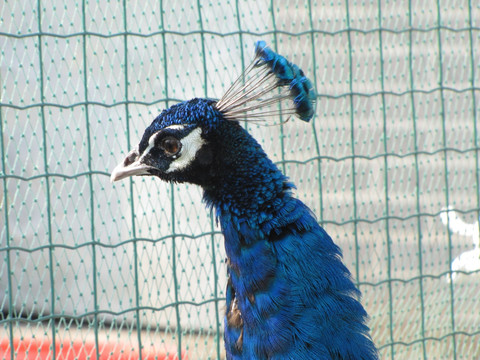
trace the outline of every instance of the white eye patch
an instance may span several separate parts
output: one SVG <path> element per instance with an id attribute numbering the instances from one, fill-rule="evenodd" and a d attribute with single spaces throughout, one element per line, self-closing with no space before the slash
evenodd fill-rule
<path id="1" fill-rule="evenodd" d="M 156 132 L 150 136 L 148 143 L 148 147 L 145 149 L 144 154 L 148 153 L 155 145 L 155 140 L 159 132 Z M 163 129 L 162 131 L 167 130 L 181 130 L 185 129 L 186 126 L 184 125 L 172 125 Z"/>
<path id="2" fill-rule="evenodd" d="M 142 155 L 139 160 L 141 161 L 150 151 L 154 146 L 155 148 L 155 142 L 157 135 L 158 137 L 159 132 L 156 132 L 149 137 L 148 144 L 147 148 L 143 151 Z M 173 130 L 182 130 L 187 126 L 183 125 L 172 125 L 170 126 L 169 126 L 162 130 L 168 129 Z"/>
<path id="3" fill-rule="evenodd" d="M 186 136 L 180 140 L 182 144 L 182 148 L 179 154 L 178 153 L 178 158 L 174 160 L 166 171 L 166 173 L 170 173 L 174 171 L 182 170 L 188 167 L 195 158 L 198 151 L 205 143 L 204 139 L 201 136 L 202 131 L 201 128 L 195 128 Z"/>
<path id="4" fill-rule="evenodd" d="M 175 159 L 170 164 L 169 168 L 164 172 L 169 173 L 187 168 L 195 158 L 198 151 L 205 143 L 201 136 L 202 131 L 201 128 L 195 128 L 187 135 L 180 139 L 182 146 L 180 152 L 173 157 Z M 151 149 L 155 147 L 155 142 L 160 133 L 167 129 L 172 130 L 183 130 L 187 127 L 184 125 L 172 125 L 162 130 L 151 135 L 148 141 L 148 145 L 142 154 L 139 160 L 141 162 L 144 157 L 148 156 Z"/>

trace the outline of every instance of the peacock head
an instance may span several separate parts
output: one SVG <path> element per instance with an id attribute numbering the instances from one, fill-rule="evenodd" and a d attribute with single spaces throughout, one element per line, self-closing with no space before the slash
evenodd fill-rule
<path id="1" fill-rule="evenodd" d="M 113 171 L 111 175 L 112 182 L 136 175 L 145 176 L 151 175 L 156 176 L 166 181 L 185 182 L 197 183 L 208 174 L 214 158 L 214 150 L 211 139 L 217 137 L 216 131 L 220 124 L 227 122 L 216 108 L 213 100 L 197 98 L 177 104 L 163 111 L 146 129 L 140 142 Z"/>
<path id="2" fill-rule="evenodd" d="M 136 175 L 155 175 L 166 181 L 189 182 L 204 186 L 213 183 L 225 174 L 227 170 L 236 170 L 234 166 L 240 161 L 255 163 L 254 152 L 261 152 L 259 146 L 238 123 L 242 121 L 260 121 L 279 113 L 279 102 L 289 101 L 289 105 L 280 110 L 282 114 L 293 115 L 307 122 L 313 117 L 316 96 L 311 83 L 301 69 L 267 47 L 264 41 L 258 41 L 256 47 L 254 61 L 218 101 L 198 98 L 177 104 L 162 112 L 145 131 L 140 142 L 113 171 L 111 177 L 112 182 Z"/>

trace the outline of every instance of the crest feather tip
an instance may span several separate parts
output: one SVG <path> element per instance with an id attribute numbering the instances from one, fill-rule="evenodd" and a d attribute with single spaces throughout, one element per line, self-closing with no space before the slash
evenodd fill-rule
<path id="1" fill-rule="evenodd" d="M 261 119 L 268 116 L 281 114 L 294 115 L 304 121 L 308 121 L 314 116 L 316 96 L 311 82 L 300 68 L 269 48 L 264 40 L 255 42 L 255 58 L 252 64 L 246 68 L 243 74 L 236 80 L 217 104 L 217 109 L 221 111 L 227 119 L 240 120 L 250 112 L 257 111 L 256 113 L 248 114 L 248 118 Z M 260 110 L 264 107 L 269 107 L 290 98 L 292 105 L 281 110 Z"/>

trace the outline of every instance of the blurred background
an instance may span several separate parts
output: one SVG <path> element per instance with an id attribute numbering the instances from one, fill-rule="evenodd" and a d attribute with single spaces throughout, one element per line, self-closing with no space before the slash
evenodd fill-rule
<path id="1" fill-rule="evenodd" d="M 201 202 L 202 193 L 196 186 L 165 184 L 154 178 L 134 178 L 110 185 L 109 173 L 138 142 L 145 128 L 162 109 L 193 97 L 219 98 L 253 58 L 254 42 L 261 39 L 302 68 L 315 85 L 318 95 L 316 114 L 311 123 L 272 117 L 268 127 L 248 124 L 248 129 L 297 186 L 296 196 L 308 204 L 342 250 L 371 318 L 370 327 L 382 359 L 480 359 L 480 250 L 478 230 L 480 203 L 480 121 L 480 4 L 472 0 L 409 1 L 405 0 L 354 1 L 350 0 L 261 1 L 229 0 L 210 1 L 58 0 L 2 0 L 0 12 L 0 358 L 37 359 L 179 359 L 223 359 L 223 322 L 226 276 L 222 236 L 211 213 Z"/>

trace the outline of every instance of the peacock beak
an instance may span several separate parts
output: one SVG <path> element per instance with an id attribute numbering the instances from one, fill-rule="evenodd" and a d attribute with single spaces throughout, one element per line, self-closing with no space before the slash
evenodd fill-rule
<path id="1" fill-rule="evenodd" d="M 115 167 L 111 174 L 110 179 L 112 183 L 119 180 L 132 176 L 139 175 L 151 175 L 150 170 L 155 168 L 142 162 L 142 158 L 139 154 L 137 148 L 128 153 L 124 160 Z"/>

